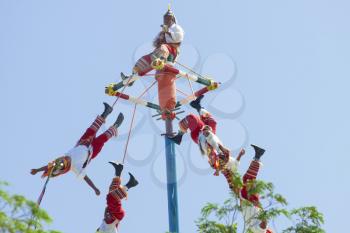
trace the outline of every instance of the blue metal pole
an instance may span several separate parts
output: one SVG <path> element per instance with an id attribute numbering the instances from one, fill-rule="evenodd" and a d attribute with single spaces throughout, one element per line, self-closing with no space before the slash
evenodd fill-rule
<path id="1" fill-rule="evenodd" d="M 176 165 L 175 155 L 175 147 L 174 142 L 170 140 L 165 135 L 166 157 L 167 182 L 168 207 L 169 228 L 169 232 L 174 233 L 179 233 L 179 219 L 177 191 Z M 168 119 L 165 121 L 166 125 L 166 135 L 171 135 L 173 131 L 172 120 Z"/>

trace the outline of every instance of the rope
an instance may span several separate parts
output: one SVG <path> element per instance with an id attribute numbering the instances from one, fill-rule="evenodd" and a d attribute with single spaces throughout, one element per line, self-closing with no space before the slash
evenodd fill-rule
<path id="1" fill-rule="evenodd" d="M 136 111 L 137 105 L 138 104 L 134 104 L 134 108 L 132 118 L 130 125 L 129 131 L 128 134 L 127 141 L 125 146 L 124 153 L 123 157 L 122 164 L 124 164 L 127 153 L 129 142 L 130 138 L 133 125 Z"/>
<path id="2" fill-rule="evenodd" d="M 189 67 L 176 61 L 175 61 L 177 64 L 187 69 L 191 72 L 199 76 L 204 78 L 203 76 L 193 70 Z M 189 84 L 192 94 L 193 96 L 194 94 L 194 90 L 190 79 L 186 76 L 186 78 Z"/>
<path id="3" fill-rule="evenodd" d="M 186 76 L 186 78 L 188 81 L 192 94 L 193 96 L 194 94 L 194 92 L 192 84 L 190 79 Z"/>
<path id="4" fill-rule="evenodd" d="M 143 98 L 143 95 L 149 91 L 157 82 L 158 81 L 154 81 L 149 87 L 145 89 L 145 90 L 138 98 L 139 100 L 142 96 Z"/>
<path id="5" fill-rule="evenodd" d="M 189 95 L 179 89 L 176 89 L 176 90 L 187 97 L 188 95 L 189 97 Z"/>
<path id="6" fill-rule="evenodd" d="M 185 65 L 180 63 L 177 61 L 174 62 L 186 69 L 195 74 L 204 79 L 208 79 L 207 78 L 196 72 L 189 67 Z"/>
<path id="7" fill-rule="evenodd" d="M 128 87 L 131 79 L 129 79 L 126 85 L 125 85 L 120 93 L 123 94 L 125 89 L 126 89 L 127 85 Z M 112 109 L 114 107 L 120 98 L 120 96 L 118 95 L 115 101 L 112 105 Z M 144 74 L 146 75 L 142 75 L 145 76 L 153 76 L 157 74 Z M 147 89 L 146 88 L 147 92 L 156 82 L 156 81 Z M 170 72 L 167 72 L 163 74 L 169 73 Z"/>
<path id="8" fill-rule="evenodd" d="M 54 169 L 54 167 L 49 174 L 45 182 L 42 190 L 37 201 L 37 207 L 39 208 L 43 198 L 46 191 L 46 188 L 51 177 L 52 173 Z M 28 232 L 31 227 L 31 222 L 29 222 L 27 229 Z M 34 214 L 32 212 L 31 220 L 35 220 Z M 35 224 L 35 230 L 37 226 Z"/>
<path id="9" fill-rule="evenodd" d="M 124 153 L 123 157 L 122 164 L 124 164 L 126 157 L 131 134 L 132 132 L 132 128 L 133 126 L 136 113 L 137 104 L 134 104 L 133 115 L 132 113 L 132 118 L 129 129 L 128 134 L 127 141 L 125 146 Z M 136 99 L 139 99 L 145 94 L 154 86 L 157 81 L 154 81 L 149 87 L 144 90 L 144 92 Z"/>
<path id="10" fill-rule="evenodd" d="M 46 188 L 51 177 L 52 172 L 51 172 L 46 180 L 41 193 L 37 201 L 38 208 L 39 207 L 40 207 L 41 202 L 46 191 Z M 53 168 L 52 171 L 54 170 Z"/>

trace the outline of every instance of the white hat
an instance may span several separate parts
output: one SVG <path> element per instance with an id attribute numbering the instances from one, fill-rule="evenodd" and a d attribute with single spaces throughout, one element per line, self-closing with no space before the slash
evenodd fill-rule
<path id="1" fill-rule="evenodd" d="M 166 43 L 181 43 L 183 41 L 184 35 L 184 31 L 181 26 L 177 24 L 173 24 L 169 29 L 168 31 L 169 33 L 166 33 L 165 36 Z M 168 34 L 170 33 L 170 35 Z"/>

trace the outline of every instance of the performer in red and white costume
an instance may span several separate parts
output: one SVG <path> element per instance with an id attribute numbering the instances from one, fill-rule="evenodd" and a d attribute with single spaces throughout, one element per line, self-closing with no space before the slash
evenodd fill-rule
<path id="1" fill-rule="evenodd" d="M 258 194 L 249 194 L 249 190 L 254 183 L 252 181 L 256 180 L 257 175 L 259 171 L 261 165 L 260 158 L 264 154 L 265 150 L 255 145 L 250 145 L 255 149 L 255 154 L 254 158 L 251 162 L 249 167 L 243 177 L 243 186 L 239 194 L 240 198 L 241 198 L 241 204 L 243 216 L 245 224 L 245 228 L 253 233 L 273 233 L 271 229 L 267 227 L 267 222 L 262 220 L 258 219 L 259 215 L 263 210 L 259 198 Z M 249 202 L 242 201 L 245 200 Z"/>
<path id="2" fill-rule="evenodd" d="M 74 147 L 62 156 L 49 163 L 49 164 L 40 168 L 31 170 L 31 174 L 34 175 L 39 172 L 43 172 L 42 177 L 50 176 L 51 177 L 55 177 L 66 173 L 70 171 L 74 172 L 78 178 L 83 178 L 91 188 L 95 191 L 96 195 L 100 195 L 100 192 L 94 184 L 86 174 L 86 169 L 91 160 L 97 157 L 97 156 L 107 141 L 114 136 L 117 136 L 117 129 L 123 121 L 124 117 L 122 113 L 119 114 L 117 119 L 115 123 L 106 131 L 97 137 L 96 136 L 97 132 L 105 121 L 106 117 L 113 111 L 112 107 L 105 103 L 104 104 L 105 109 L 103 113 L 95 119 L 95 120 L 91 125 L 86 131 Z"/>
<path id="3" fill-rule="evenodd" d="M 169 138 L 178 144 L 181 144 L 182 138 L 185 133 L 190 130 L 192 139 L 195 143 L 199 145 L 199 148 L 202 154 L 203 155 L 207 156 L 208 161 L 211 166 L 215 171 L 214 175 L 219 175 L 219 171 L 224 175 L 228 183 L 231 190 L 237 192 L 234 187 L 232 178 L 234 174 L 237 170 L 241 156 L 245 153 L 243 149 L 238 154 L 237 158 L 234 158 L 231 154 L 230 150 L 225 147 L 216 134 L 216 130 L 217 122 L 209 112 L 201 106 L 201 101 L 204 96 L 203 95 L 194 100 L 189 104 L 198 111 L 199 115 L 191 114 L 188 115 L 183 119 L 179 122 L 179 131 L 177 135 Z"/>
<path id="4" fill-rule="evenodd" d="M 159 104 L 162 111 L 170 112 L 176 107 L 176 87 L 175 80 L 179 70 L 175 69 L 173 65 L 177 58 L 179 53 L 179 49 L 184 37 L 184 32 L 181 26 L 177 24 L 175 16 L 171 10 L 169 9 L 164 16 L 163 19 L 162 31 L 158 34 L 153 43 L 154 49 L 152 52 L 140 58 L 136 63 L 133 68 L 131 76 L 137 75 L 142 77 L 152 70 L 156 70 L 156 74 L 155 76 L 158 83 Z M 106 87 L 105 93 L 112 96 L 116 94 L 113 88 L 116 84 L 113 83 Z M 132 81 L 129 85 L 132 85 Z"/>
<path id="5" fill-rule="evenodd" d="M 129 174 L 130 178 L 127 184 L 124 186 L 121 185 L 121 180 L 120 176 L 124 165 L 112 162 L 108 162 L 115 168 L 115 175 L 109 188 L 109 192 L 106 197 L 107 205 L 102 223 L 98 229 L 97 228 L 97 233 L 116 233 L 118 226 L 120 222 L 125 216 L 125 212 L 122 206 L 121 200 L 127 198 L 127 192 L 129 189 L 138 185 L 138 182 L 130 172 Z"/>

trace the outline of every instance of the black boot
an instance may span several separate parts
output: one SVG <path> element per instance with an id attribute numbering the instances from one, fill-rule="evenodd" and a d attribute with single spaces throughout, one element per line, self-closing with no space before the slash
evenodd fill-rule
<path id="1" fill-rule="evenodd" d="M 104 103 L 104 111 L 101 115 L 102 118 L 106 119 L 109 114 L 113 111 L 113 108 L 108 104 L 104 102 L 103 105 Z"/>
<path id="2" fill-rule="evenodd" d="M 124 186 L 128 188 L 128 190 L 133 187 L 137 186 L 138 184 L 138 182 L 135 178 L 130 172 L 129 174 L 130 178 L 128 182 L 128 183 Z"/>
<path id="3" fill-rule="evenodd" d="M 114 127 L 118 128 L 122 123 L 124 119 L 124 117 L 123 113 L 119 113 L 118 117 L 117 118 L 117 119 L 113 125 Z"/>
<path id="4" fill-rule="evenodd" d="M 200 95 L 202 96 L 197 97 L 197 99 L 190 102 L 190 106 L 194 108 L 195 108 L 199 113 L 202 107 L 201 105 L 201 101 L 204 97 L 204 95 Z"/>
<path id="5" fill-rule="evenodd" d="M 175 143 L 179 145 L 180 145 L 182 141 L 183 134 L 184 133 L 180 132 L 178 134 L 173 137 L 170 137 L 168 136 L 169 139 Z"/>
<path id="6" fill-rule="evenodd" d="M 261 156 L 264 154 L 265 150 L 255 145 L 251 144 L 251 145 L 254 149 L 255 151 L 255 155 L 254 159 L 256 160 L 260 160 Z"/>
<path id="7" fill-rule="evenodd" d="M 109 162 L 115 169 L 115 175 L 116 177 L 120 177 L 121 175 L 121 173 L 123 169 L 123 164 L 116 163 L 116 162 L 111 161 Z"/>

